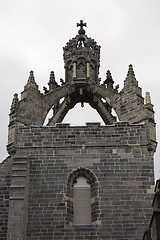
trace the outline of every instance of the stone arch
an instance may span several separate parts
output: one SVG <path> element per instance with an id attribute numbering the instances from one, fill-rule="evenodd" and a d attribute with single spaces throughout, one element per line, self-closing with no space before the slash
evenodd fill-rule
<path id="1" fill-rule="evenodd" d="M 106 87 L 102 85 L 94 84 L 95 85 L 90 85 L 85 88 L 88 93 L 98 97 L 99 98 L 94 97 L 94 99 L 90 99 L 84 100 L 89 103 L 92 108 L 95 108 L 106 124 L 112 124 L 115 120 L 112 116 L 104 106 L 104 104 L 100 99 L 100 97 L 101 98 L 105 99 L 109 106 L 113 108 L 117 115 L 119 119 L 120 120 L 121 120 L 120 115 L 120 94 L 115 92 L 114 91 L 114 90 L 107 89 Z M 74 107 L 77 102 L 78 104 L 78 100 L 76 100 L 73 103 L 70 99 L 71 94 L 73 94 L 77 91 L 76 89 L 76 85 L 77 84 L 73 85 L 66 83 L 65 85 L 58 88 L 44 95 L 42 99 L 43 103 L 43 123 L 45 120 L 47 115 L 51 108 L 55 105 L 64 97 L 68 97 L 69 100 L 66 105 L 67 107 L 66 111 L 63 111 L 64 116 L 61 115 L 61 119 L 63 119 L 69 110 Z M 99 99 L 99 100 L 98 101 L 95 99 Z"/>
<path id="2" fill-rule="evenodd" d="M 97 102 L 93 104 L 89 103 L 88 104 L 97 111 L 97 112 L 106 125 L 109 124 L 113 124 L 116 120 L 117 119 L 113 116 L 112 115 L 105 106 L 105 105 L 101 100 L 97 100 Z M 53 117 L 51 118 L 50 119 L 47 125 L 54 125 L 56 123 L 61 123 L 67 114 L 78 102 L 73 104 L 68 102 L 67 100 L 64 100 L 61 105 L 60 107 Z"/>
<path id="3" fill-rule="evenodd" d="M 88 39 L 87 36 L 83 35 L 83 38 L 82 35 L 77 35 L 76 40 L 76 46 L 78 47 L 82 44 L 80 44 L 82 41 L 85 46 L 86 44 Z"/>
<path id="4" fill-rule="evenodd" d="M 76 179 L 79 177 L 85 177 L 88 181 L 91 187 L 91 218 L 92 224 L 96 224 L 99 222 L 100 216 L 100 189 L 97 177 L 95 175 L 90 169 L 84 168 L 79 168 L 75 170 L 69 175 L 67 185 L 67 218 L 69 223 L 73 224 L 73 213 L 74 215 L 73 208 L 74 200 L 73 191 L 73 187 L 76 182 Z"/>
<path id="5" fill-rule="evenodd" d="M 105 100 L 109 104 L 111 108 L 113 108 L 119 119 L 120 121 L 121 119 L 121 94 L 117 92 L 113 89 L 109 89 L 107 88 L 103 85 L 97 85 L 99 84 L 95 85 L 96 84 L 89 86 L 89 90 L 95 94 L 96 94 Z"/>
<path id="6" fill-rule="evenodd" d="M 65 97 L 75 91 L 75 87 L 74 86 L 70 86 L 68 83 L 66 84 L 65 85 L 55 89 L 55 90 L 52 91 L 44 95 L 43 95 L 42 99 L 43 111 L 42 122 L 44 122 L 46 118 L 48 113 L 53 107 L 53 106 L 57 104 L 60 100 L 61 99 L 64 97 Z"/>

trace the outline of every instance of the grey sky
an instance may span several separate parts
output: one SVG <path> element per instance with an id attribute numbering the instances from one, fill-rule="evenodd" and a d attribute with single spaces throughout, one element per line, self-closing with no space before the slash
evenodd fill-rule
<path id="1" fill-rule="evenodd" d="M 160 0 L 83 0 L 79 1 L 71 0 L 66 1 L 62 0 L 57 1 L 51 0 L 0 0 L 0 31 L 1 35 L 0 42 L 0 81 L 1 85 L 0 92 L 0 137 L 0 160 L 4 160 L 7 155 L 6 151 L 8 116 L 13 95 L 16 91 L 20 95 L 27 81 L 30 70 L 34 71 L 36 81 L 42 91 L 43 86 L 47 86 L 49 78 L 50 71 L 54 70 L 57 81 L 64 76 L 63 52 L 62 49 L 67 41 L 77 34 L 76 24 L 81 18 L 87 23 L 86 34 L 90 37 L 94 38 L 101 47 L 101 63 L 100 76 L 104 81 L 106 70 L 110 70 L 116 85 L 119 84 L 121 89 L 128 70 L 128 64 L 133 64 L 136 77 L 143 92 L 143 98 L 148 90 L 151 94 L 152 104 L 154 105 L 155 115 L 157 126 L 157 141 L 160 142 L 160 108 L 159 103 L 160 75 L 160 13 L 159 15 L 160 4 Z M 85 107 L 84 109 L 78 109 L 69 113 L 65 121 L 80 124 L 87 121 L 99 121 L 98 117 L 90 112 L 90 109 Z M 155 157 L 155 168 L 156 178 L 160 178 L 160 152 L 159 145 Z"/>

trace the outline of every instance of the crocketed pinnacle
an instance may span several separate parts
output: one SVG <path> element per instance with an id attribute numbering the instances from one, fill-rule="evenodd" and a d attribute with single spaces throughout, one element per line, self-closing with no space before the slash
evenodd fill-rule
<path id="1" fill-rule="evenodd" d="M 19 102 L 18 95 L 19 94 L 15 93 L 12 101 L 11 108 L 11 112 L 16 111 L 19 107 Z"/>
<path id="2" fill-rule="evenodd" d="M 29 74 L 28 82 L 34 82 L 35 84 L 35 80 L 34 76 L 33 71 L 30 71 L 30 76 Z"/>
<path id="3" fill-rule="evenodd" d="M 130 64 L 129 67 L 128 74 L 127 72 L 127 77 L 135 77 L 135 76 L 132 64 Z"/>
<path id="4" fill-rule="evenodd" d="M 50 75 L 49 84 L 48 82 L 49 88 L 50 91 L 58 87 L 58 85 L 56 81 L 55 80 L 55 76 L 53 71 L 51 71 Z"/>
<path id="5" fill-rule="evenodd" d="M 112 77 L 111 73 L 108 69 L 106 75 L 106 80 L 109 82 L 115 83 L 114 82 L 113 80 Z"/>
<path id="6" fill-rule="evenodd" d="M 130 64 L 129 67 L 126 79 L 125 78 L 124 85 L 125 87 L 130 86 L 138 86 L 138 83 L 135 77 L 135 76 L 132 64 Z"/>
<path id="7" fill-rule="evenodd" d="M 113 86 L 114 82 L 110 71 L 108 70 L 106 73 L 106 81 L 105 79 L 104 84 L 106 84 L 108 88 L 113 88 Z"/>
<path id="8" fill-rule="evenodd" d="M 146 92 L 145 97 L 145 104 L 151 104 L 151 97 L 149 92 Z"/>
<path id="9" fill-rule="evenodd" d="M 50 83 L 56 82 L 55 81 L 55 76 L 53 71 L 51 71 L 50 76 L 49 84 Z"/>

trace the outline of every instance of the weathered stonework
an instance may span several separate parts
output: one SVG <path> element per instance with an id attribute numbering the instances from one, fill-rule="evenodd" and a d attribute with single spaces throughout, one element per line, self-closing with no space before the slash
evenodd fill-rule
<path id="1" fill-rule="evenodd" d="M 9 192 L 11 177 L 11 169 L 12 163 L 10 158 L 8 158 L 0 164 L 0 240 L 8 239 L 7 238 L 7 225 L 8 219 L 9 201 Z"/>
<path id="2" fill-rule="evenodd" d="M 83 28 L 84 24 L 81 20 L 79 34 L 69 41 L 64 48 L 65 80 L 61 80 L 61 86 L 55 81 L 54 72 L 50 73 L 49 88 L 44 87 L 44 94 L 39 91 L 32 71 L 21 95 L 21 101 L 15 93 L 11 107 L 8 140 L 8 151 L 11 157 L 0 165 L 1 180 L 0 185 L 0 194 L 1 198 L 0 213 L 3 217 L 2 228 L 0 224 L 0 240 L 32 240 L 69 239 L 126 240 L 142 240 L 144 232 L 148 227 L 152 214 L 151 202 L 153 198 L 154 171 L 153 164 L 153 159 L 156 148 L 155 124 L 153 107 L 148 94 L 145 103 L 139 86 L 134 74 L 132 65 L 130 65 L 123 89 L 118 93 L 118 87 L 114 87 L 114 82 L 109 70 L 102 85 L 98 76 L 100 55 L 100 48 L 94 40 L 87 37 Z M 73 186 L 78 176 L 84 176 L 88 181 L 91 187 L 91 225 L 75 225 L 73 221 L 73 209 L 74 201 Z M 96 109 L 104 121 L 105 127 L 97 123 L 89 123 L 85 126 L 72 127 L 68 124 L 61 123 L 69 110 L 79 102 L 86 102 Z M 42 126 L 48 113 L 53 107 L 53 116 L 48 122 L 47 126 Z M 112 108 L 116 111 L 117 118 L 112 115 Z M 149 230 L 144 237 L 151 235 Z M 59 101 L 64 98 L 63 102 Z"/>

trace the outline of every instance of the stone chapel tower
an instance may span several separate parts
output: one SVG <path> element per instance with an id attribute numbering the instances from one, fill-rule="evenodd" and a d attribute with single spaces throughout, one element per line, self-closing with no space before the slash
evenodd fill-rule
<path id="1" fill-rule="evenodd" d="M 130 65 L 123 89 L 118 92 L 118 87 L 114 87 L 114 83 L 110 71 L 107 71 L 106 78 L 102 83 L 99 78 L 100 56 L 100 46 L 91 38 L 86 35 L 84 28 L 87 25 L 80 21 L 78 35 L 71 39 L 64 48 L 65 77 L 60 86 L 55 79 L 54 72 L 51 72 L 49 82 L 44 94 L 39 91 L 32 70 L 20 98 L 15 93 L 10 112 L 8 143 L 7 148 L 10 156 L 0 165 L 0 173 L 2 177 L 0 184 L 0 192 L 1 200 L 0 211 L 3 227 L 0 228 L 0 240 L 49 240 L 53 239 L 66 240 L 85 240 L 89 239 L 98 240 L 142 240 L 144 231 L 148 228 L 152 213 L 151 204 L 153 197 L 152 190 L 154 183 L 153 155 L 156 149 L 156 143 L 154 113 L 149 94 L 147 92 L 145 103 L 142 93 L 135 76 L 132 65 Z M 61 123 L 66 115 L 79 101 L 82 105 L 86 102 L 99 113 L 105 124 L 103 127 L 98 123 L 88 123 L 84 126 L 73 126 Z M 49 120 L 47 126 L 42 126 L 50 109 L 53 109 L 53 116 Z M 111 114 L 113 108 L 116 112 L 117 118 Z"/>

